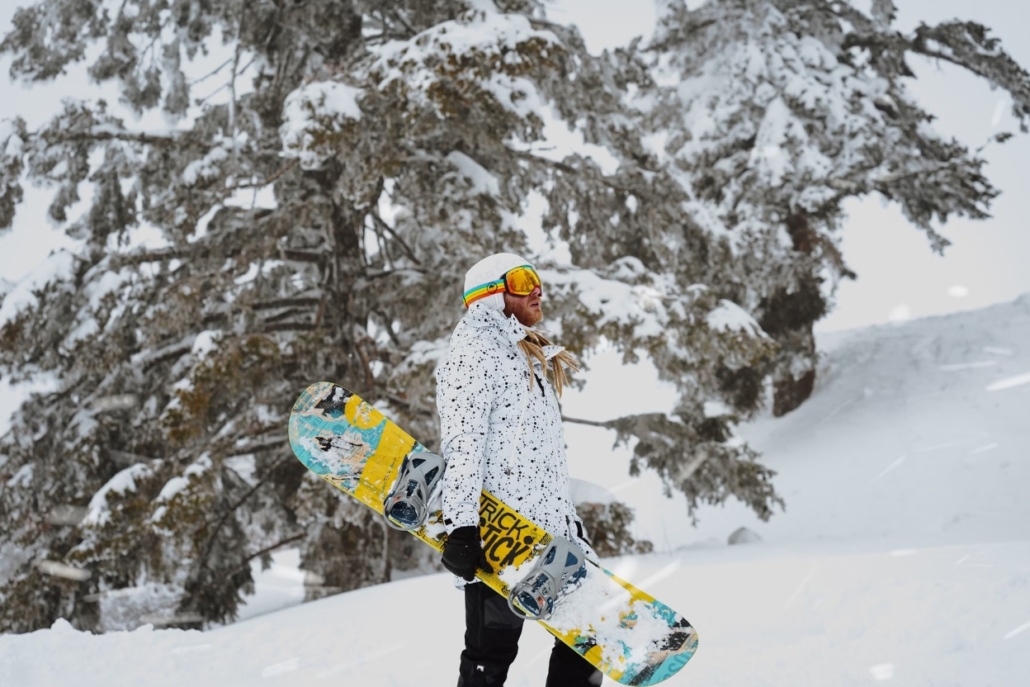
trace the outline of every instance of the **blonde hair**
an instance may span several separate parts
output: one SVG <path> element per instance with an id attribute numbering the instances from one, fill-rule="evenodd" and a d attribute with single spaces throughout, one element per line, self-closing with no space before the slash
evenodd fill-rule
<path id="1" fill-rule="evenodd" d="M 526 355 L 531 372 L 533 368 L 533 359 L 539 361 L 546 375 L 548 367 L 546 357 L 542 349 L 552 343 L 541 332 L 527 328 L 526 332 L 527 336 L 518 342 L 519 346 Z M 568 381 L 564 367 L 568 367 L 574 371 L 579 371 L 580 367 L 574 356 L 566 350 L 562 350 L 551 359 L 551 371 L 552 383 L 558 396 L 562 395 L 563 388 Z M 535 375 L 530 373 L 529 388 L 533 388 Z"/>

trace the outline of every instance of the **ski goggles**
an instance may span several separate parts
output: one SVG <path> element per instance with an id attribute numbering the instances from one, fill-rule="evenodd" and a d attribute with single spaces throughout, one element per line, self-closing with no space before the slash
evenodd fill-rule
<path id="1" fill-rule="evenodd" d="M 534 289 L 542 286 L 541 281 L 534 267 L 530 265 L 523 265 L 508 271 L 501 279 L 477 286 L 465 292 L 463 298 L 466 308 L 476 301 L 496 293 L 507 292 L 516 296 L 526 296 L 532 293 Z"/>

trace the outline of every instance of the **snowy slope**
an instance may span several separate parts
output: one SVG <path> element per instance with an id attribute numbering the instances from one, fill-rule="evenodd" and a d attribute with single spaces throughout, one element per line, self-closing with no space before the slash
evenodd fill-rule
<path id="1" fill-rule="evenodd" d="M 656 499 L 658 479 L 648 474 L 633 482 L 626 474 L 627 450 L 609 450 L 615 433 L 583 426 L 567 426 L 572 475 L 596 480 L 638 511 L 638 527 L 633 536 L 649 536 L 661 551 L 715 540 L 722 542 L 738 527 L 747 526 L 772 544 L 859 539 L 890 541 L 899 546 L 1030 539 L 1030 299 L 1030 293 L 1011 303 L 956 314 L 832 334 L 820 340 L 823 358 L 815 392 L 808 402 L 782 419 L 762 418 L 740 431 L 761 452 L 763 462 L 779 472 L 774 482 L 788 506 L 764 524 L 738 502 L 699 509 L 697 529 L 687 526 L 684 498 Z M 652 403 L 639 411 L 667 410 L 674 398 L 666 388 L 640 393 L 623 390 L 630 376 L 606 374 L 593 376 L 583 393 L 566 401 L 566 414 L 601 420 L 629 411 L 630 403 Z"/>
<path id="2" fill-rule="evenodd" d="M 650 556 L 615 563 L 669 604 L 684 611 L 700 630 L 701 648 L 689 665 L 667 685 L 814 685 L 864 685 L 892 678 L 900 685 L 1024 686 L 1030 665 L 1030 542 L 889 551 L 824 551 L 757 546 Z M 454 685 L 463 629 L 461 599 L 446 575 L 433 575 L 370 588 L 291 608 L 209 632 L 140 629 L 97 636 L 76 632 L 62 620 L 52 629 L 25 635 L 0 637 L 0 684 L 13 687 L 48 686 L 189 685 L 193 687 L 318 684 L 365 686 Z M 517 687 L 543 684 L 550 637 L 540 627 L 527 626 L 508 685 Z"/>
<path id="3" fill-rule="evenodd" d="M 703 509 L 698 530 L 686 526 L 682 501 L 657 499 L 647 478 L 627 483 L 624 451 L 611 453 L 609 433 L 569 432 L 574 474 L 600 476 L 600 483 L 637 508 L 641 534 L 651 537 L 664 553 L 609 561 L 609 566 L 683 612 L 700 630 L 700 652 L 669 685 L 913 685 L 1018 687 L 1030 676 L 1030 399 L 1030 296 L 1016 302 L 971 312 L 846 333 L 821 342 L 826 352 L 818 390 L 806 405 L 784 418 L 760 420 L 744 430 L 778 472 L 777 486 L 788 502 L 787 511 L 762 524 L 738 505 Z M 454 685 L 462 632 L 461 598 L 444 574 L 379 586 L 273 612 L 205 633 L 147 629 L 96 636 L 76 632 L 61 621 L 52 629 L 21 636 L 0 636 L 0 684 L 21 687 L 53 685 L 188 685 L 196 687 L 266 684 Z M 289 572 L 289 554 L 280 555 L 281 565 L 258 580 L 259 594 L 245 616 L 296 602 L 301 577 Z M 527 627 L 509 685 L 542 685 L 550 639 L 539 627 Z M 627 398 L 604 393 L 605 374 L 595 374 L 584 395 L 601 401 L 601 411 Z M 764 543 L 727 547 L 726 535 L 743 524 L 761 534 Z M 641 402 L 663 403 L 660 388 Z M 585 413 L 590 405 L 570 398 L 568 403 Z"/>
<path id="4" fill-rule="evenodd" d="M 758 422 L 744 432 L 766 456 L 766 463 L 778 470 L 777 487 L 787 501 L 787 512 L 762 525 L 745 517 L 742 509 L 727 508 L 721 515 L 723 523 L 737 509 L 740 521 L 771 541 L 804 541 L 816 539 L 889 538 L 903 544 L 1030 540 L 1030 293 L 1014 302 L 978 310 L 855 331 L 825 342 L 826 356 L 819 387 L 810 402 L 783 419 Z M 717 534 L 720 518 L 706 511 L 701 531 Z"/>

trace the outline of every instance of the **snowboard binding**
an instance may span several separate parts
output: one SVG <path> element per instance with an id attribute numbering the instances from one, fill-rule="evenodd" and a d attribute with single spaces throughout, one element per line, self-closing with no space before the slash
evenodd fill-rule
<path id="1" fill-rule="evenodd" d="M 585 553 L 578 545 L 563 537 L 555 537 L 538 558 L 527 576 L 513 587 L 509 593 L 508 604 L 513 613 L 523 618 L 535 620 L 545 620 L 551 616 L 557 603 L 578 588 L 587 574 Z"/>
<path id="2" fill-rule="evenodd" d="M 410 532 L 417 530 L 425 524 L 430 512 L 430 504 L 437 495 L 442 484 L 445 462 L 443 458 L 436 454 L 426 451 L 409 453 L 404 459 L 396 481 L 393 487 L 384 499 L 383 511 L 388 525 L 395 529 Z"/>

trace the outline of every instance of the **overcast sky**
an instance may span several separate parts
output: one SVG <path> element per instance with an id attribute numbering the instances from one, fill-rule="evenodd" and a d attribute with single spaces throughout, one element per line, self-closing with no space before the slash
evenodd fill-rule
<path id="1" fill-rule="evenodd" d="M 1025 178 L 1030 168 L 1030 136 L 1018 135 L 1003 146 L 991 146 L 985 153 L 988 177 L 1003 194 L 994 202 L 992 219 L 983 222 L 953 221 L 939 230 L 954 242 L 943 258 L 931 252 L 924 235 L 907 223 L 895 207 L 885 207 L 877 197 L 851 203 L 842 238 L 845 258 L 860 277 L 841 286 L 835 311 L 816 326 L 823 332 L 978 307 L 1009 300 L 1030 290 L 1030 233 L 1026 230 L 1030 213 L 1030 195 Z M 1018 132 L 1008 98 L 955 68 L 925 61 L 913 65 L 919 77 L 910 88 L 924 106 L 938 116 L 937 129 L 975 148 L 1000 131 Z M 931 23 L 956 17 L 978 21 L 991 28 L 1007 50 L 1024 66 L 1030 66 L 1030 45 L 1024 37 L 1030 22 L 1030 3 L 1007 0 L 981 0 L 973 4 L 956 0 L 898 0 L 900 28 L 909 29 L 922 20 Z M 653 6 L 638 0 L 557 0 L 549 11 L 557 21 L 577 21 L 592 51 L 624 43 L 636 35 L 651 33 L 654 20 Z M 45 215 L 47 192 L 30 189 L 12 231 L 0 238 L 0 277 L 16 281 L 57 245 L 68 243 L 59 229 L 50 226 Z M 20 114 L 32 127 L 56 111 L 63 96 L 88 96 L 90 86 L 81 67 L 56 84 L 27 89 L 0 76 L 0 119 Z M 0 31 L 7 31 L 14 8 L 24 2 L 0 2 Z M 107 87 L 104 95 L 113 102 L 118 97 L 113 87 Z M 6 75 L 10 60 L 2 59 L 0 71 Z"/>

